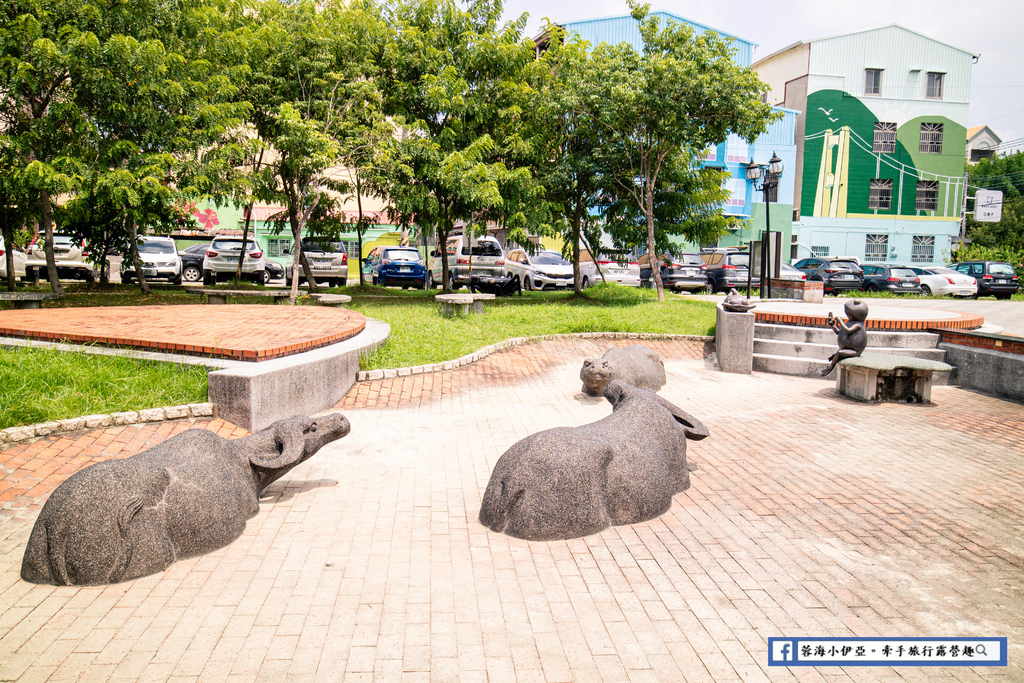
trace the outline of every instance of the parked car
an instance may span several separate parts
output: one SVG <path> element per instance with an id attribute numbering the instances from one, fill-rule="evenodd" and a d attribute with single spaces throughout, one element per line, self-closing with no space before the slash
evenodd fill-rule
<path id="1" fill-rule="evenodd" d="M 1008 299 L 1019 289 L 1019 279 L 1010 263 L 997 261 L 967 261 L 958 263 L 953 266 L 957 272 L 974 277 L 977 282 L 977 296 L 985 296 L 992 295 L 999 299 Z"/>
<path id="2" fill-rule="evenodd" d="M 205 258 L 205 253 L 209 249 L 210 245 L 206 243 L 191 246 L 179 252 L 179 256 L 182 262 L 182 280 L 187 283 L 193 283 L 200 282 L 203 277 L 203 261 Z"/>
<path id="3" fill-rule="evenodd" d="M 456 235 L 448 238 L 445 246 L 448 262 L 451 289 L 456 289 L 469 283 L 470 274 L 481 277 L 503 276 L 505 272 L 505 259 L 501 245 L 495 238 L 486 236 L 475 239 L 472 248 L 469 243 L 469 237 L 464 235 Z M 443 272 L 440 251 L 431 251 L 431 258 L 427 276 L 427 287 L 431 289 L 442 282 Z"/>
<path id="4" fill-rule="evenodd" d="M 404 289 L 411 287 L 420 288 L 426 288 L 427 274 L 425 261 L 419 251 L 413 247 L 388 246 L 374 249 L 375 254 L 368 257 L 372 267 L 372 284 L 382 286 L 399 285 Z"/>
<path id="5" fill-rule="evenodd" d="M 542 250 L 532 255 L 528 254 L 524 249 L 518 248 L 509 251 L 505 256 L 506 274 L 511 277 L 518 277 L 524 290 L 562 289 L 573 287 L 573 268 L 571 263 L 562 257 L 558 251 Z"/>
<path id="6" fill-rule="evenodd" d="M 265 259 L 264 284 L 268 283 L 272 280 L 285 279 L 285 268 L 273 260 Z"/>
<path id="7" fill-rule="evenodd" d="M 666 289 L 686 291 L 702 291 L 708 289 L 707 267 L 700 255 L 692 253 L 686 253 L 675 256 L 666 253 L 661 256 L 660 272 L 663 284 Z M 650 253 L 639 256 L 638 262 L 640 269 L 641 287 L 653 287 L 653 273 L 650 263 Z"/>
<path id="8" fill-rule="evenodd" d="M 863 283 L 863 271 L 856 261 L 849 259 L 845 259 L 822 257 L 812 257 L 800 260 L 793 266 L 805 273 L 807 281 L 819 281 L 823 283 L 823 289 L 825 293 L 836 294 L 841 291 L 861 290 Z"/>
<path id="9" fill-rule="evenodd" d="M 922 293 L 926 295 L 948 296 L 961 296 L 968 297 L 977 295 L 977 281 L 973 277 L 960 273 L 953 269 L 941 267 L 930 267 L 926 268 L 913 266 L 911 268 L 918 276 L 921 282 Z"/>
<path id="10" fill-rule="evenodd" d="M 169 237 L 147 236 L 139 238 L 137 248 L 143 274 L 147 281 L 165 280 L 174 284 L 181 284 L 182 278 L 182 261 L 178 253 L 173 239 Z M 121 282 L 129 283 L 138 278 L 132 258 L 127 253 L 121 261 Z"/>
<path id="11" fill-rule="evenodd" d="M 802 271 L 789 264 L 783 263 L 782 262 L 780 270 L 779 279 L 797 281 L 802 281 L 806 280 L 806 274 Z"/>
<path id="12" fill-rule="evenodd" d="M 91 263 L 86 260 L 87 252 L 85 244 L 70 235 L 53 234 L 54 255 L 59 278 L 82 279 L 90 283 L 95 282 L 96 274 Z M 34 279 L 34 271 L 38 269 L 41 277 L 45 278 L 47 268 L 43 235 L 38 233 L 26 250 L 26 276 Z"/>
<path id="13" fill-rule="evenodd" d="M 221 280 L 233 279 L 237 270 L 239 253 L 243 245 L 240 237 L 218 236 L 212 241 L 205 253 L 203 264 L 203 281 L 205 285 L 210 286 Z M 262 250 L 254 240 L 248 240 L 245 244 L 245 253 L 242 270 L 243 277 L 261 285 L 264 279 L 265 261 Z"/>
<path id="14" fill-rule="evenodd" d="M 348 255 L 342 242 L 327 240 L 315 237 L 306 237 L 302 239 L 302 249 L 306 256 L 313 276 L 317 281 L 325 280 L 329 286 L 346 286 L 348 276 Z M 285 282 L 290 285 L 292 277 L 292 265 L 290 261 L 285 267 Z M 300 283 L 305 280 L 305 276 L 300 272 L 299 279 Z"/>
<path id="15" fill-rule="evenodd" d="M 639 287 L 641 283 L 639 262 L 630 260 L 624 256 L 620 259 L 615 259 L 608 256 L 599 256 L 596 262 L 588 250 L 582 250 L 580 258 L 581 284 L 585 287 L 604 281 L 622 285 Z"/>
<path id="16" fill-rule="evenodd" d="M 14 261 L 14 273 L 16 278 L 27 279 L 26 274 L 26 254 L 16 247 L 10 250 L 13 255 Z M 6 280 L 8 274 L 7 267 L 7 249 L 2 237 L 0 237 L 0 279 Z"/>
<path id="17" fill-rule="evenodd" d="M 747 287 L 748 275 L 749 253 L 745 251 L 707 251 L 700 255 L 707 267 L 708 282 L 712 292 L 728 291 L 733 288 L 739 289 Z M 759 288 L 760 284 L 757 276 L 750 278 L 752 287 Z"/>
<path id="18" fill-rule="evenodd" d="M 887 291 L 897 294 L 921 294 L 920 279 L 913 269 L 905 266 L 892 264 L 863 264 L 861 268 L 863 273 L 863 282 L 862 289 L 868 292 Z"/>

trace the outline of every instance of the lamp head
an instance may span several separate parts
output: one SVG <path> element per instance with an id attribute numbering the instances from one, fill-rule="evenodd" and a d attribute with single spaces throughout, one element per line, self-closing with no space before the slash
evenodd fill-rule
<path id="1" fill-rule="evenodd" d="M 754 163 L 752 158 L 749 164 L 746 165 L 746 178 L 751 181 L 755 181 L 761 178 L 763 173 L 763 168 L 759 165 Z"/>

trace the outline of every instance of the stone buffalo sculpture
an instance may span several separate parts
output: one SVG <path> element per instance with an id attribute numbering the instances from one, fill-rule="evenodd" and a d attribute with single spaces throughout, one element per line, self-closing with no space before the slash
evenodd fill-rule
<path id="1" fill-rule="evenodd" d="M 612 347 L 599 359 L 585 359 L 579 378 L 583 381 L 582 392 L 589 396 L 600 397 L 610 381 L 616 380 L 637 387 L 657 391 L 663 387 L 666 382 L 664 365 L 657 353 L 644 345 L 637 344 L 624 347 Z"/>
<path id="2" fill-rule="evenodd" d="M 670 508 L 673 495 L 690 487 L 686 441 L 706 438 L 709 432 L 701 422 L 651 391 L 612 380 L 603 393 L 614 409 L 611 415 L 588 425 L 550 429 L 524 438 L 507 450 L 496 463 L 483 497 L 479 517 L 481 524 L 494 531 L 534 542 L 575 538 L 601 531 L 609 526 L 635 523 L 658 517 Z"/>
<path id="3" fill-rule="evenodd" d="M 299 416 L 282 420 L 250 436 L 229 441 L 206 429 L 191 429 L 133 457 L 97 463 L 74 474 L 55 490 L 39 514 L 26 549 L 20 574 L 24 580 L 35 583 L 59 585 L 100 585 L 125 581 L 162 571 L 176 560 L 201 555 L 226 546 L 242 534 L 247 520 L 259 512 L 259 495 L 271 483 L 316 453 L 321 447 L 348 434 L 351 424 L 340 412 L 317 418 Z"/>

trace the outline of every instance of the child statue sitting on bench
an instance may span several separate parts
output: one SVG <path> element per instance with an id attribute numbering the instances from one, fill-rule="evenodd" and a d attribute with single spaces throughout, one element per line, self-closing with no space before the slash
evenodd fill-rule
<path id="1" fill-rule="evenodd" d="M 868 314 L 868 306 L 862 300 L 852 300 L 845 304 L 844 309 L 850 324 L 844 323 L 841 319 L 834 317 L 830 311 L 827 320 L 829 325 L 838 335 L 838 351 L 829 358 L 830 364 L 821 374 L 826 377 L 842 359 L 859 357 L 867 346 L 867 331 L 864 323 Z"/>

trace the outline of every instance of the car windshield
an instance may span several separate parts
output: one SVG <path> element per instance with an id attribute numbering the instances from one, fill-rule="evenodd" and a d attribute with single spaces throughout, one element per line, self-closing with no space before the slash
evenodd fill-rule
<path id="1" fill-rule="evenodd" d="M 696 265 L 698 266 L 703 265 L 703 260 L 699 255 L 695 254 L 682 254 L 677 260 L 682 263 L 686 265 Z"/>
<path id="2" fill-rule="evenodd" d="M 859 266 L 855 263 L 851 261 L 832 261 L 830 264 L 831 267 L 839 270 L 850 271 L 856 272 L 856 271 L 860 270 Z"/>
<path id="3" fill-rule="evenodd" d="M 912 269 L 908 268 L 891 268 L 890 272 L 892 276 L 904 278 L 907 277 L 912 278 L 917 275 Z"/>
<path id="4" fill-rule="evenodd" d="M 568 261 L 555 252 L 540 252 L 533 257 L 532 262 L 538 265 L 570 265 Z"/>
<path id="5" fill-rule="evenodd" d="M 747 267 L 749 260 L 749 256 L 746 254 L 733 254 L 728 257 L 728 261 L 730 265 L 741 267 Z"/>
<path id="6" fill-rule="evenodd" d="M 990 264 L 989 271 L 991 275 L 1000 276 L 1013 276 L 1015 273 L 1011 266 L 1001 263 Z"/>
<path id="7" fill-rule="evenodd" d="M 383 254 L 383 258 L 394 260 L 416 261 L 420 261 L 420 255 L 418 251 L 411 249 L 397 249 L 393 250 L 386 250 Z"/>
<path id="8" fill-rule="evenodd" d="M 202 253 L 206 250 L 210 248 L 211 244 L 197 244 L 199 245 L 194 245 L 184 250 L 187 253 L 194 254 L 198 253 Z"/>
<path id="9" fill-rule="evenodd" d="M 210 248 L 214 250 L 239 250 L 241 247 L 241 240 L 216 240 L 212 243 Z M 248 241 L 246 249 L 249 250 L 258 250 L 257 244 L 253 241 Z"/>
<path id="10" fill-rule="evenodd" d="M 345 251 L 341 242 L 333 241 L 327 241 L 305 238 L 302 241 L 302 248 L 304 252 L 341 253 Z"/>
<path id="11" fill-rule="evenodd" d="M 151 241 L 146 240 L 138 248 L 140 253 L 167 254 L 172 254 L 176 253 L 175 247 L 172 243 Z"/>

